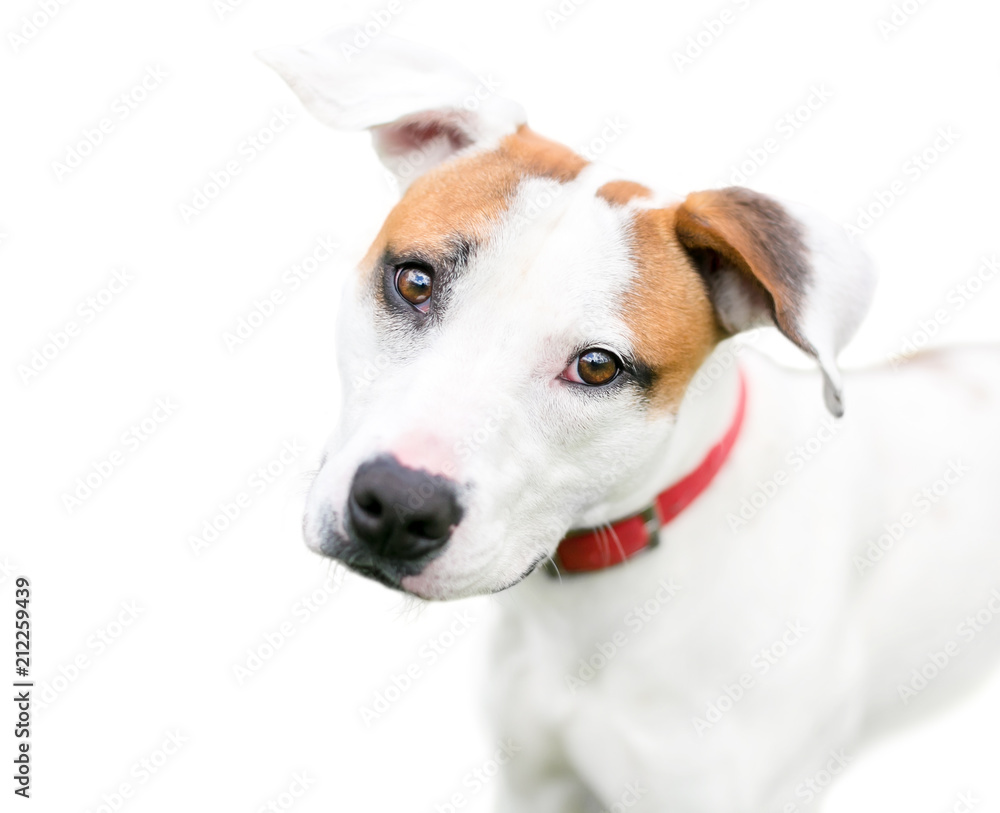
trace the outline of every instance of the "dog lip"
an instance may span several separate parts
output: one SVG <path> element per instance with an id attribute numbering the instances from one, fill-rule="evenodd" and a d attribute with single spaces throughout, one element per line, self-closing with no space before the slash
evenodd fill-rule
<path id="1" fill-rule="evenodd" d="M 365 577 L 371 579 L 391 588 L 399 590 L 404 590 L 398 581 L 374 564 L 367 564 L 349 560 L 341 560 L 348 568 Z"/>
<path id="2" fill-rule="evenodd" d="M 498 593 L 506 590 L 518 584 L 534 572 L 540 564 L 549 558 L 550 554 L 542 551 L 528 567 L 525 571 L 514 579 L 492 590 L 491 593 Z"/>
<path id="3" fill-rule="evenodd" d="M 415 560 L 404 560 L 398 561 L 385 558 L 371 552 L 355 538 L 348 527 L 346 536 L 339 533 L 333 535 L 336 539 L 329 539 L 334 545 L 325 545 L 322 553 L 343 563 L 346 567 L 362 576 L 373 580 L 385 586 L 408 593 L 402 586 L 402 580 L 407 577 L 417 575 L 421 572 L 433 556 Z M 336 551 L 330 550 L 335 545 Z"/>
<path id="4" fill-rule="evenodd" d="M 361 548 L 356 541 L 347 536 L 337 533 L 331 535 L 325 540 L 321 550 L 323 554 L 342 563 L 347 567 L 360 575 L 374 580 L 387 586 L 399 589 L 401 577 L 393 572 L 390 563 L 380 561 L 374 556 Z"/>
<path id="5" fill-rule="evenodd" d="M 357 540 L 352 539 L 349 532 L 346 534 L 333 527 L 333 519 L 324 523 L 321 543 L 319 544 L 318 551 L 321 555 L 340 562 L 350 569 L 362 575 L 391 586 L 396 586 L 390 583 L 390 577 L 373 561 L 369 555 L 363 553 L 359 554 L 359 546 Z"/>

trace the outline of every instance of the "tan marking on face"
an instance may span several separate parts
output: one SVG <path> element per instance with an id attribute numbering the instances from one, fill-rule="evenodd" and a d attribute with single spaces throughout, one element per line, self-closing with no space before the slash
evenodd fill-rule
<path id="1" fill-rule="evenodd" d="M 648 198 L 652 196 L 652 190 L 641 184 L 626 180 L 616 180 L 605 183 L 597 191 L 596 195 L 613 205 L 625 205 L 634 199 Z"/>
<path id="2" fill-rule="evenodd" d="M 629 237 L 637 268 L 635 281 L 625 297 L 624 316 L 631 328 L 636 344 L 637 356 L 653 369 L 655 377 L 652 400 L 655 411 L 675 410 L 679 405 L 686 388 L 701 364 L 724 335 L 713 310 L 704 284 L 693 263 L 676 236 L 674 227 L 677 207 L 636 211 L 632 219 Z"/>
<path id="3" fill-rule="evenodd" d="M 545 177 L 564 183 L 572 181 L 588 162 L 565 146 L 540 136 L 522 125 L 516 132 L 502 139 L 497 149 L 452 160 L 416 179 L 389 215 L 363 261 L 361 268 L 366 271 L 372 269 L 386 248 L 420 250 L 431 256 L 444 253 L 457 235 L 474 240 L 486 240 L 512 202 L 521 181 L 527 177 Z"/>
<path id="4" fill-rule="evenodd" d="M 546 177 L 565 183 L 574 180 L 583 168 L 588 164 L 587 160 L 563 145 L 539 135 L 523 124 L 514 134 L 504 139 L 500 151 L 506 151 L 512 159 L 525 168 L 530 175 Z"/>

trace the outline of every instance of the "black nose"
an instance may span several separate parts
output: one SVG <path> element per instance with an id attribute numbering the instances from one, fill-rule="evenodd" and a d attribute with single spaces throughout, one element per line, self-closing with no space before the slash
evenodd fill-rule
<path id="1" fill-rule="evenodd" d="M 453 528 L 461 519 L 462 511 L 456 496 L 454 484 L 447 479 L 405 467 L 392 457 L 384 456 L 362 464 L 358 469 L 351 486 L 348 502 L 348 514 L 351 528 L 356 538 L 376 554 L 394 560 L 416 560 L 439 551 L 447 542 Z"/>

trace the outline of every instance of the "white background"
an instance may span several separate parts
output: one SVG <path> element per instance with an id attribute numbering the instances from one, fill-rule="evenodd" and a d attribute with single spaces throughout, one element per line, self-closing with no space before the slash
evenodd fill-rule
<path id="1" fill-rule="evenodd" d="M 394 199 L 365 136 L 333 133 L 307 117 L 281 81 L 251 55 L 255 49 L 312 39 L 328 28 L 362 20 L 385 4 L 309 0 L 151 3 L 99 0 L 67 3 L 30 38 L 11 40 L 43 4 L 10 0 L 0 13 L 0 267 L 2 271 L 3 536 L 0 542 L 0 647 L 13 652 L 13 578 L 31 577 L 35 695 L 50 702 L 34 711 L 32 801 L 18 806 L 45 811 L 94 811 L 109 797 L 127 811 L 257 811 L 305 772 L 311 782 L 295 811 L 433 811 L 493 750 L 476 698 L 495 598 L 417 608 L 381 587 L 350 576 L 330 593 L 325 563 L 305 550 L 298 531 L 303 495 L 340 400 L 332 347 L 339 282 L 361 256 Z M 907 189 L 864 234 L 882 277 L 870 318 L 844 358 L 848 366 L 883 360 L 908 340 L 922 340 L 920 321 L 946 309 L 935 343 L 998 339 L 996 281 L 956 312 L 947 295 L 998 248 L 998 68 L 996 37 L 1000 6 L 981 0 L 927 1 L 894 32 L 879 31 L 892 12 L 890 2 L 586 2 L 560 22 L 546 14 L 556 3 L 401 0 L 390 31 L 444 49 L 502 84 L 502 92 L 524 104 L 534 129 L 578 148 L 599 136 L 610 116 L 626 126 L 603 156 L 632 176 L 676 194 L 729 182 L 732 169 L 771 136 L 780 146 L 746 181 L 757 189 L 809 203 L 845 223 L 898 178 Z M 995 677 L 968 704 L 864 752 L 825 800 L 828 813 L 898 810 L 933 813 L 954 809 L 960 791 L 975 790 L 982 811 L 1000 811 L 1000 680 Z M 276 286 L 287 298 L 233 353 L 222 339 Z M 196 556 L 190 539 L 241 491 L 253 500 L 217 539 Z M 413 663 L 422 674 L 377 722 L 366 726 L 360 711 Z M 180 208 L 233 158 L 242 169 L 204 211 L 185 221 Z M 281 279 L 328 234 L 341 248 L 294 292 Z M 82 504 L 68 509 L 64 496 L 116 450 L 121 462 Z M 945 126 L 959 137 L 918 179 L 903 169 Z M 69 174 L 54 168 L 103 117 L 113 129 Z M 683 71 L 674 56 L 726 9 L 731 21 Z M 476 620 L 434 665 L 421 654 L 462 611 Z M 284 623 L 293 633 L 263 666 L 240 679 L 234 671 Z M 814 84 L 833 95 L 786 138 L 777 121 L 806 101 Z M 152 66 L 168 74 L 126 118 L 116 103 Z M 133 279 L 95 318 L 85 321 L 86 303 L 123 267 Z M 80 329 L 36 376 L 22 370 L 70 320 Z M 258 493 L 251 478 L 290 442 L 302 448 L 274 481 Z M 158 397 L 177 407 L 141 444 L 121 438 L 153 411 Z M 246 146 L 279 107 L 296 118 L 261 151 Z M 0 744 L 6 777 L 13 757 L 13 707 L 6 703 Z M 163 763 L 157 750 L 173 731 L 187 742 Z M 115 626 L 123 604 L 140 609 L 130 626 Z M 487 810 L 492 787 L 486 787 L 464 809 Z M 17 809 L 7 778 L 0 782 L 3 809 Z M 3 654 L 2 680 L 12 679 L 12 655 Z M 143 780 L 142 759 L 157 761 L 156 773 Z"/>

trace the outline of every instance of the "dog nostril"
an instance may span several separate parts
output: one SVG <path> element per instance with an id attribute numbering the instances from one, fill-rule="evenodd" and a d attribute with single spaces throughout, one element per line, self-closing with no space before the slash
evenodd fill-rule
<path id="1" fill-rule="evenodd" d="M 370 515 L 374 518 L 380 518 L 383 512 L 383 506 L 380 500 L 374 494 L 368 493 L 357 495 L 355 499 L 359 507 L 366 513 Z"/>
<path id="2" fill-rule="evenodd" d="M 439 524 L 432 521 L 421 519 L 415 519 L 406 524 L 406 531 L 412 535 L 421 537 L 425 539 L 436 539 L 442 536 L 443 532 L 439 529 Z"/>

